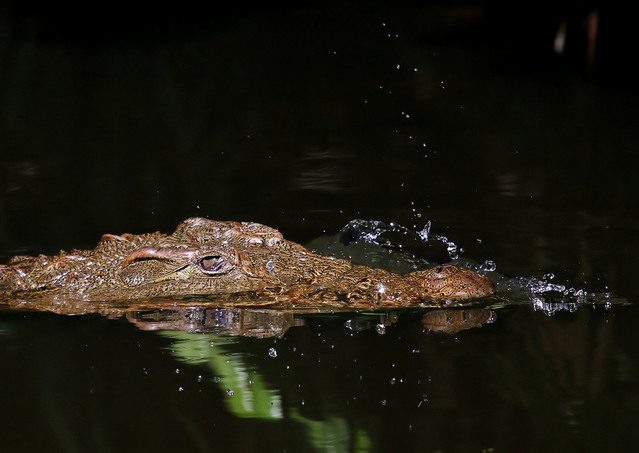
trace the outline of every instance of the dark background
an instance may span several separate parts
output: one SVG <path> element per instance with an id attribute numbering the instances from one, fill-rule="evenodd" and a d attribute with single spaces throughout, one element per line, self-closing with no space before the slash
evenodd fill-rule
<path id="1" fill-rule="evenodd" d="M 100 3 L 12 1 L 0 4 L 0 257 L 93 247 L 103 233 L 170 231 L 187 216 L 259 221 L 280 229 L 286 237 L 303 243 L 337 232 L 352 219 L 384 220 L 420 230 L 430 219 L 432 235 L 444 235 L 463 248 L 462 258 L 494 261 L 505 278 L 555 276 L 554 282 L 593 292 L 607 291 L 634 304 L 628 307 L 587 306 L 550 315 L 532 308 L 533 297 L 522 306 L 501 310 L 496 323 L 448 337 L 425 332 L 416 313 L 402 319 L 383 336 L 371 330 L 354 336 L 343 327 L 348 315 L 312 318 L 280 339 L 210 339 L 227 356 L 241 361 L 283 399 L 283 419 L 242 418 L 228 411 L 225 383 L 215 384 L 216 366 L 184 364 L 176 353 L 180 341 L 152 332 L 141 332 L 124 320 L 3 312 L 0 321 L 2 437 L 9 450 L 50 448 L 67 451 L 155 448 L 303 450 L 314 445 L 308 432 L 330 425 L 345 428 L 349 449 L 356 449 L 359 432 L 372 450 L 443 451 L 514 450 L 624 450 L 636 445 L 638 358 L 636 335 L 637 313 L 639 153 L 635 10 L 620 2 L 246 2 L 203 6 L 190 1 L 166 5 L 117 1 Z M 433 250 L 396 237 L 394 246 L 409 245 L 427 258 Z M 270 346 L 279 348 L 279 361 L 266 355 Z M 563 36 L 566 44 L 558 53 L 556 41 Z"/>

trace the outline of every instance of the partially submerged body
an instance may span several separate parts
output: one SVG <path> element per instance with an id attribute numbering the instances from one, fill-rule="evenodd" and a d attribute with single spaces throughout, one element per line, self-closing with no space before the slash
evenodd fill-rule
<path id="1" fill-rule="evenodd" d="M 58 304 L 133 300 L 161 297 L 186 297 L 199 296 L 211 298 L 223 305 L 252 306 L 305 307 L 366 308 L 372 309 L 419 306 L 439 306 L 493 295 L 494 287 L 488 279 L 467 268 L 450 265 L 444 265 L 403 275 L 353 264 L 349 261 L 316 254 L 293 242 L 285 240 L 277 230 L 255 223 L 222 222 L 199 218 L 190 218 L 181 223 L 173 234 L 104 235 L 94 250 L 75 250 L 55 256 L 15 257 L 5 265 L 0 265 L 0 298 L 34 303 L 50 301 Z"/>

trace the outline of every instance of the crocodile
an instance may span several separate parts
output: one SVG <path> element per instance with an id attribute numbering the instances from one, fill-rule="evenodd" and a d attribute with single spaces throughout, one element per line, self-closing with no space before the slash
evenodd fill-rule
<path id="1" fill-rule="evenodd" d="M 354 264 L 347 260 L 317 254 L 294 242 L 286 240 L 278 230 L 258 223 L 210 220 L 205 218 L 189 218 L 178 225 L 175 231 L 169 235 L 158 232 L 147 234 L 105 234 L 93 250 L 62 251 L 56 256 L 16 256 L 0 268 L 0 300 L 10 300 L 25 304 L 49 303 L 60 305 L 76 303 L 128 301 L 157 298 L 205 298 L 213 303 L 243 307 L 268 306 L 288 308 L 332 307 L 354 309 L 376 309 L 420 306 L 433 307 L 448 306 L 492 295 L 495 290 L 490 280 L 470 269 L 450 264 L 444 264 L 402 275 L 381 269 Z"/>

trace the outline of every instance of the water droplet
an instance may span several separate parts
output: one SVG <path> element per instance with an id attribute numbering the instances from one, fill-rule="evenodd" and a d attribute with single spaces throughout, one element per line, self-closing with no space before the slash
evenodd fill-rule
<path id="1" fill-rule="evenodd" d="M 380 323 L 375 326 L 375 328 L 376 332 L 381 335 L 384 335 L 386 332 L 386 328 L 384 324 Z"/>
<path id="2" fill-rule="evenodd" d="M 400 70 L 398 69 L 400 69 L 400 65 L 398 63 L 396 66 L 396 69 Z"/>
<path id="3" fill-rule="evenodd" d="M 428 241 L 430 231 L 431 227 L 431 221 L 427 221 L 422 230 L 418 231 L 417 233 L 419 237 L 422 241 Z"/>
<path id="4" fill-rule="evenodd" d="M 184 390 L 183 387 L 179 387 L 178 390 L 180 392 L 182 392 Z"/>
<path id="5" fill-rule="evenodd" d="M 275 348 L 271 347 L 268 351 L 268 355 L 273 358 L 276 358 L 277 356 L 277 352 Z"/>
<path id="6" fill-rule="evenodd" d="M 213 379 L 214 384 L 215 383 L 219 383 L 221 380 L 221 378 L 217 376 L 216 375 Z"/>
<path id="7" fill-rule="evenodd" d="M 202 382 L 202 375 L 198 375 L 197 380 L 198 382 Z"/>
<path id="8" fill-rule="evenodd" d="M 180 373 L 180 369 L 178 368 L 175 369 L 175 374 L 179 374 Z"/>
<path id="9" fill-rule="evenodd" d="M 390 384 L 393 385 L 396 383 L 396 378 L 394 377 L 390 379 Z"/>
<path id="10" fill-rule="evenodd" d="M 234 395 L 234 391 L 231 389 L 227 389 L 226 393 L 228 396 L 232 396 Z"/>
<path id="11" fill-rule="evenodd" d="M 495 262 L 491 260 L 485 260 L 483 264 L 480 267 L 480 269 L 486 272 L 493 272 L 495 271 L 497 267 Z"/>
<path id="12" fill-rule="evenodd" d="M 385 399 L 383 400 L 381 400 L 380 403 L 382 406 L 386 406 L 387 402 Z"/>

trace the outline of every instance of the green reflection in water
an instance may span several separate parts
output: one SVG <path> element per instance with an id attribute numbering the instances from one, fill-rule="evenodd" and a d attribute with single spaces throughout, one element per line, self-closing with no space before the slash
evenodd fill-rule
<path id="1" fill-rule="evenodd" d="M 232 355 L 219 350 L 225 345 L 236 342 L 233 337 L 225 337 L 209 334 L 199 334 L 183 332 L 161 332 L 161 335 L 174 340 L 171 349 L 172 354 L 183 363 L 194 365 L 206 364 L 219 379 L 224 391 L 233 390 L 233 396 L 224 400 L 230 412 L 239 417 L 246 418 L 259 418 L 269 420 L 282 419 L 281 397 L 278 390 L 268 389 L 261 375 L 247 366 L 241 355 Z"/>
<path id="2" fill-rule="evenodd" d="M 260 373 L 245 363 L 245 354 L 230 354 L 224 351 L 224 346 L 238 342 L 236 338 L 209 334 L 168 331 L 164 331 L 159 334 L 173 341 L 170 350 L 174 357 L 184 363 L 191 365 L 207 365 L 214 375 L 221 378 L 219 382 L 221 391 L 233 390 L 233 395 L 224 399 L 229 412 L 240 418 L 257 418 L 265 420 L 280 420 L 284 419 L 280 389 L 269 389 Z M 301 414 L 298 408 L 290 408 L 287 418 L 304 426 L 310 442 L 317 450 L 368 452 L 372 446 L 370 437 L 366 431 L 359 429 L 351 437 L 351 430 L 347 422 L 343 417 L 331 416 L 323 420 L 313 420 Z"/>
<path id="3" fill-rule="evenodd" d="M 289 413 L 291 419 L 303 424 L 306 428 L 308 437 L 310 441 L 318 450 L 336 452 L 345 452 L 349 451 L 364 452 L 370 451 L 372 446 L 369 435 L 366 431 L 360 429 L 356 430 L 353 439 L 353 443 L 351 446 L 351 435 L 349 427 L 345 419 L 341 417 L 333 416 L 321 421 L 310 419 L 300 414 L 298 408 L 292 408 Z"/>

